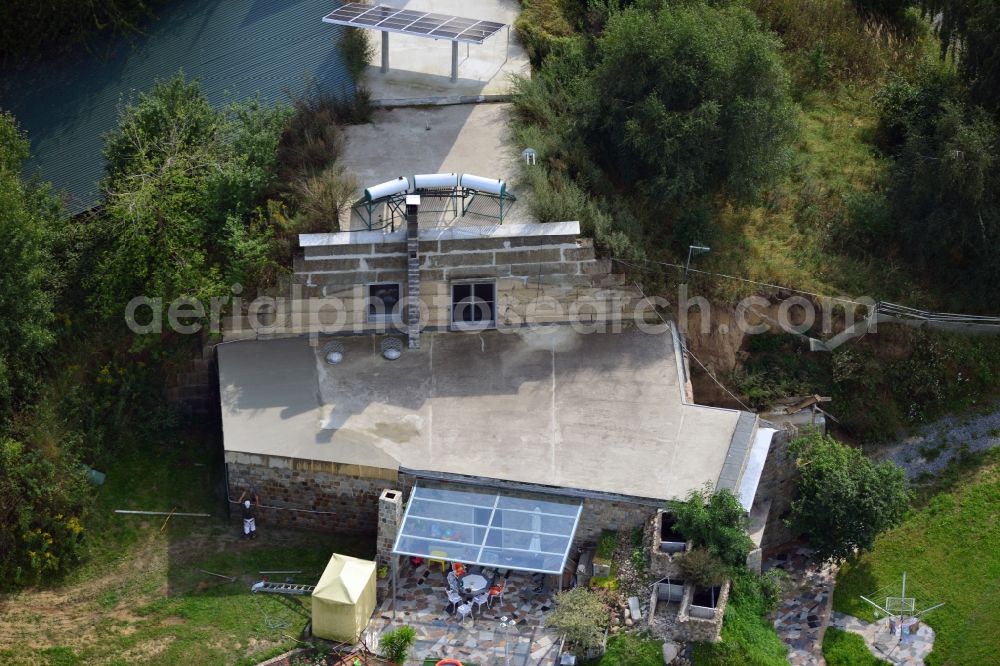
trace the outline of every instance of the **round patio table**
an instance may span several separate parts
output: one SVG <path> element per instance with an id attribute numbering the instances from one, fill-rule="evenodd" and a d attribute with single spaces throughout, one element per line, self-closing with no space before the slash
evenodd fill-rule
<path id="1" fill-rule="evenodd" d="M 460 578 L 460 592 L 466 600 L 470 599 L 485 593 L 488 589 L 488 582 L 485 576 L 477 574 L 468 574 Z"/>

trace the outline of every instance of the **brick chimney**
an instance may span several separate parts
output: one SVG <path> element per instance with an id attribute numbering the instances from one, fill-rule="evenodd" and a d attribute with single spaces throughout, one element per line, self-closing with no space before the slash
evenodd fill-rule
<path id="1" fill-rule="evenodd" d="M 419 349 L 420 339 L 420 267 L 418 232 L 418 214 L 420 202 L 420 195 L 406 195 L 406 219 L 408 263 L 408 283 L 407 318 L 408 347 L 412 349 Z"/>

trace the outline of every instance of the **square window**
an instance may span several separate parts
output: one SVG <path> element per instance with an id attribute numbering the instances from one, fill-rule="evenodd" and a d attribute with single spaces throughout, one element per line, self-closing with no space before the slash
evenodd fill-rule
<path id="1" fill-rule="evenodd" d="M 452 285 L 452 324 L 454 328 L 489 328 L 495 326 L 496 319 L 495 310 L 495 282 L 482 282 L 480 283 L 461 283 Z"/>
<path id="2" fill-rule="evenodd" d="M 368 284 L 366 302 L 368 322 L 372 323 L 398 320 L 400 313 L 400 298 L 401 288 L 399 283 Z"/>

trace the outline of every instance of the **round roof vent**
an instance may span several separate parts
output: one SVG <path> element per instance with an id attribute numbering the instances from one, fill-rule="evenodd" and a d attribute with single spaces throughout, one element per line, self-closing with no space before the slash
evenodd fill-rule
<path id="1" fill-rule="evenodd" d="M 382 355 L 389 360 L 396 360 L 401 356 L 403 347 L 401 339 L 394 337 L 386 337 L 382 339 L 381 345 Z"/>
<path id="2" fill-rule="evenodd" d="M 344 346 L 340 341 L 332 340 L 325 345 L 323 349 L 323 359 L 329 364 L 333 365 L 338 364 L 343 360 L 344 354 Z"/>

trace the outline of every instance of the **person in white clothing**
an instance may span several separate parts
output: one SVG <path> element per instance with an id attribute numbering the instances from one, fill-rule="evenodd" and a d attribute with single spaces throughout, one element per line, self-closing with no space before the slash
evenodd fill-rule
<path id="1" fill-rule="evenodd" d="M 254 492 L 249 493 L 245 490 L 241 495 L 239 500 L 241 507 L 243 522 L 243 526 L 242 539 L 256 539 L 256 527 L 255 522 L 257 505 L 259 505 L 259 496 Z"/>

